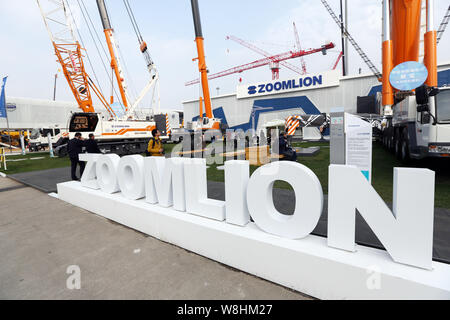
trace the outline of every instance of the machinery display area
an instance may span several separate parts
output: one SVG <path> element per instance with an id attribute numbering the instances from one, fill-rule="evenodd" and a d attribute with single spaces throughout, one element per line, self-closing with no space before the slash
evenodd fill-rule
<path id="1" fill-rule="evenodd" d="M 8 76 L 2 75 L 0 114 L 0 257 L 0 299 L 182 299 L 164 310 L 178 316 L 214 317 L 282 314 L 287 309 L 274 301 L 288 297 L 300 300 L 450 300 L 450 56 L 438 57 L 438 49 L 450 19 L 450 5 L 438 24 L 435 0 L 380 0 L 369 9 L 381 32 L 378 49 L 381 59 L 375 61 L 358 40 L 373 29 L 357 30 L 349 28 L 348 10 L 354 7 L 345 0 L 316 2 L 339 33 L 339 41 L 319 40 L 308 49 L 301 39 L 297 22 L 288 22 L 295 41 L 276 52 L 262 49 L 263 44 L 228 35 L 224 39 L 240 46 L 258 56 L 235 67 L 208 69 L 220 47 L 210 47 L 211 9 L 227 3 L 211 4 L 204 0 L 184 0 L 183 18 L 189 16 L 191 42 L 187 48 L 182 18 L 173 12 L 171 18 L 155 16 L 164 4 L 146 4 L 129 1 L 97 0 L 86 5 L 83 0 L 36 0 L 35 13 L 50 37 L 48 47 L 72 101 L 64 102 L 56 100 L 57 72 L 54 79 L 53 100 L 9 97 Z M 241 77 L 232 93 L 212 95 L 212 81 L 264 67 L 268 77 L 244 82 Z M 210 301 L 194 306 L 198 300 L 266 300 L 267 304 L 237 303 L 228 311 Z M 169 69 L 174 67 L 185 86 L 195 89 L 190 97 L 170 79 Z M 187 98 L 179 102 L 183 110 L 168 107 L 161 93 Z M 161 33 L 168 20 L 178 27 L 183 40 Z M 363 65 L 370 73 L 351 74 L 349 66 Z M 184 62 L 170 58 L 174 47 L 186 57 Z M 194 63 L 191 74 L 182 71 L 182 63 Z M 337 58 L 330 69 L 324 58 L 334 54 Z M 132 49 L 141 59 L 125 59 Z M 308 61 L 320 61 L 313 72 Z M 340 15 L 333 10 L 339 3 Z M 155 23 L 159 30 L 148 27 Z"/>
<path id="2" fill-rule="evenodd" d="M 307 87 L 284 90 L 273 90 L 269 92 L 249 94 L 252 88 L 259 86 L 252 84 L 241 85 L 237 89 L 238 93 L 216 97 L 212 99 L 214 116 L 225 120 L 230 128 L 247 130 L 252 128 L 252 109 L 263 107 L 268 109 L 256 110 L 256 119 L 255 128 L 257 132 L 262 130 L 265 123 L 276 120 L 285 120 L 288 116 L 296 114 L 307 115 L 317 115 L 323 113 L 329 114 L 332 109 L 338 106 L 344 107 L 345 111 L 354 114 L 358 114 L 358 97 L 370 97 L 374 104 L 381 99 L 381 86 L 373 75 L 341 76 L 337 70 L 314 75 L 307 77 L 324 77 L 321 84 L 314 83 Z M 195 122 L 198 118 L 198 100 L 183 102 L 185 118 Z M 438 65 L 438 84 L 442 87 L 450 84 L 450 63 Z M 286 82 L 299 81 L 299 79 L 288 79 L 272 82 L 286 85 Z M 332 77 L 330 79 L 324 76 Z"/>

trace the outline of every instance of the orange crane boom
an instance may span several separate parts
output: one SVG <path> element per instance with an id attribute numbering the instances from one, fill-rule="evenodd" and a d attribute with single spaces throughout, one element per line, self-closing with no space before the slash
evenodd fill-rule
<path id="1" fill-rule="evenodd" d="M 58 44 L 53 42 L 55 53 L 62 68 L 62 70 L 72 92 L 80 108 L 85 112 L 95 112 L 93 105 L 88 79 L 82 58 L 81 47 L 79 43 L 73 44 Z"/>
<path id="2" fill-rule="evenodd" d="M 107 44 L 111 59 L 111 67 L 114 72 L 118 85 L 123 105 L 126 111 L 128 111 L 128 102 L 127 98 L 125 84 L 124 86 L 125 81 L 123 77 L 115 50 L 115 43 L 113 31 L 108 14 L 104 0 L 97 0 L 97 4 L 103 26 Z M 111 97 L 111 105 L 113 102 L 113 97 Z"/>
<path id="3" fill-rule="evenodd" d="M 116 115 L 107 102 L 97 87 L 86 72 L 83 60 L 83 49 L 75 37 L 73 28 L 71 23 L 72 19 L 69 15 L 70 9 L 65 0 L 37 0 L 38 5 L 45 25 L 64 75 L 74 96 L 81 110 L 86 113 L 91 113 L 95 112 L 91 93 L 91 89 L 114 119 Z"/>
<path id="4" fill-rule="evenodd" d="M 201 81 L 203 94 L 203 98 L 205 106 L 206 118 L 213 118 L 212 107 L 209 88 L 208 79 L 208 72 L 206 64 L 205 54 L 204 47 L 204 41 L 201 24 L 199 9 L 198 0 L 191 0 L 195 32 L 196 37 L 195 41 L 197 46 L 198 57 L 193 61 L 198 60 L 198 68 L 201 75 Z"/>

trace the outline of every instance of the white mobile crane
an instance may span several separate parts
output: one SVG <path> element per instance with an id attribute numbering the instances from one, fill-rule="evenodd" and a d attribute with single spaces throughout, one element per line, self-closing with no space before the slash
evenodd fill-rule
<path id="1" fill-rule="evenodd" d="M 66 0 L 36 0 L 39 7 L 58 60 L 73 94 L 82 112 L 78 112 L 71 115 L 68 123 L 69 138 L 73 138 L 76 132 L 81 132 L 85 139 L 92 133 L 99 142 L 99 146 L 102 151 L 120 154 L 130 154 L 141 153 L 145 151 L 149 140 L 152 136 L 151 131 L 156 128 L 156 123 L 148 118 L 137 118 L 135 114 L 136 108 L 146 94 L 153 88 L 153 94 L 158 87 L 158 97 L 157 101 L 159 110 L 159 81 L 158 73 L 148 51 L 147 46 L 139 33 L 139 42 L 150 73 L 150 80 L 134 103 L 130 103 L 122 65 L 119 58 L 119 48 L 110 21 L 104 0 L 97 0 L 97 4 L 104 30 L 111 68 L 111 72 L 114 76 L 120 93 L 119 101 L 124 110 L 123 115 L 119 115 L 113 110 L 114 94 L 115 90 L 113 86 L 110 102 L 106 99 L 86 71 L 83 59 L 86 54 L 92 67 L 89 56 L 78 40 L 75 34 L 76 27 L 71 8 Z M 98 113 L 94 108 L 92 94 L 94 94 L 107 111 L 107 116 Z M 139 30 L 128 2 L 124 0 L 125 5 L 135 30 Z M 64 143 L 54 151 L 62 157 L 68 152 Z M 78 3 L 83 14 L 89 14 L 82 9 L 79 1 Z M 85 17 L 86 26 L 90 28 L 88 21 Z M 80 39 L 83 43 L 80 33 Z"/>

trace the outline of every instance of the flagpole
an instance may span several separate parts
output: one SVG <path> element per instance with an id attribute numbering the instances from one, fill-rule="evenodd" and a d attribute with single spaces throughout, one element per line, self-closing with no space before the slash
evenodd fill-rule
<path id="1" fill-rule="evenodd" d="M 8 113 L 6 105 L 6 102 L 5 104 L 5 109 L 6 117 L 7 127 L 9 139 L 9 145 L 10 153 L 12 153 L 12 142 L 10 130 L 9 124 Z"/>
<path id="2" fill-rule="evenodd" d="M 8 77 L 7 76 L 3 78 L 2 90 L 1 95 L 2 100 L 3 98 L 2 104 L 4 104 L 5 115 L 7 124 L 7 128 L 9 140 L 9 142 L 10 154 L 12 151 L 12 142 L 9 124 L 8 114 L 7 110 L 6 101 L 6 95 L 5 91 L 6 81 Z"/>

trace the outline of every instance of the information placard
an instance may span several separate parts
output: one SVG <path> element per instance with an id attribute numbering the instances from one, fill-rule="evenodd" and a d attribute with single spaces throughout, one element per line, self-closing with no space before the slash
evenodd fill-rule
<path id="1" fill-rule="evenodd" d="M 363 174 L 369 182 L 371 182 L 372 162 L 372 126 L 369 122 L 363 121 L 360 117 L 345 113 L 345 123 L 346 143 L 345 147 L 346 153 L 346 165 L 356 166 Z"/>

